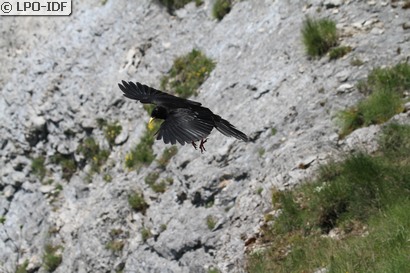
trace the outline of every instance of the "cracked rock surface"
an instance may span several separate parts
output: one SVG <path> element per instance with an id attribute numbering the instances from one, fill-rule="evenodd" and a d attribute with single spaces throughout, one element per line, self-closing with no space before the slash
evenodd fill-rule
<path id="1" fill-rule="evenodd" d="M 358 80 L 365 78 L 371 69 L 378 66 L 393 65 L 410 57 L 410 28 L 404 27 L 408 22 L 408 11 L 400 8 L 401 2 L 355 1 L 243 1 L 235 3 L 231 11 L 219 22 L 211 16 L 213 1 L 206 0 L 198 8 L 193 2 L 171 15 L 155 1 L 107 0 L 105 4 L 95 1 L 77 1 L 70 17 L 1 17 L 0 60 L 0 220 L 0 272 L 15 272 L 16 266 L 28 260 L 30 272 L 46 272 L 43 263 L 44 246 L 48 244 L 58 246 L 62 261 L 54 272 L 207 272 L 212 267 L 224 272 L 245 272 L 245 241 L 256 234 L 270 208 L 272 187 L 283 189 L 300 183 L 312 176 L 319 165 L 344 153 L 364 148 L 374 152 L 379 126 L 360 129 L 343 140 L 339 140 L 336 116 L 339 111 L 354 104 L 363 97 L 355 87 Z M 125 155 L 139 143 L 149 117 L 141 105 L 123 97 L 117 85 L 121 80 L 138 81 L 159 89 L 161 76 L 169 70 L 175 58 L 197 47 L 216 62 L 216 67 L 192 99 L 199 101 L 249 135 L 252 141 L 246 143 L 225 137 L 215 130 L 206 144 L 207 150 L 203 155 L 188 145 L 180 147 L 165 169 L 160 169 L 156 161 L 138 171 L 129 171 L 125 166 Z M 341 59 L 330 61 L 327 56 L 313 60 L 306 57 L 301 40 L 300 30 L 305 16 L 332 18 L 337 24 L 341 45 L 351 46 L 353 50 Z M 89 136 L 94 137 L 101 148 L 110 149 L 110 155 L 99 173 L 90 174 L 90 164 L 84 164 L 77 152 L 78 146 Z M 122 130 L 111 148 L 98 123 L 99 119 L 120 123 Z M 159 171 L 159 180 L 173 178 L 164 193 L 154 192 L 144 180 L 150 172 Z M 127 198 L 135 191 L 142 192 L 148 207 L 144 213 L 131 209 Z M 78 164 L 76 171 L 66 180 L 67 166 L 55 164 L 52 159 L 57 153 L 61 158 L 72 159 Z M 44 156 L 47 171 L 43 180 L 32 172 L 32 159 Z M 161 142 L 154 142 L 154 151 L 158 158 L 167 146 Z M 363 60 L 363 65 L 355 66 L 350 63 L 355 59 Z M 399 120 L 408 119 L 408 114 L 404 113 L 394 117 Z"/>

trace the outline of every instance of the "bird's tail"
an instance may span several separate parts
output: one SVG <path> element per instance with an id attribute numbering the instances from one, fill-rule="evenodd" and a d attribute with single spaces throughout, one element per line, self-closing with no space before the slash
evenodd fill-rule
<path id="1" fill-rule="evenodd" d="M 230 137 L 231 136 L 243 141 L 247 142 L 249 139 L 247 135 L 242 132 L 238 130 L 231 124 L 226 120 L 222 119 L 221 117 L 217 116 L 217 117 L 215 120 L 215 125 L 216 129 L 226 136 Z"/>

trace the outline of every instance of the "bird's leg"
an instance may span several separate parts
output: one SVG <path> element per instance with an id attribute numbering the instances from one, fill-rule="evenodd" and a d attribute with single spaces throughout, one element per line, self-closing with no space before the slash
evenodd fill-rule
<path id="1" fill-rule="evenodd" d="M 195 149 L 196 150 L 197 150 L 197 146 L 193 140 L 191 143 Z"/>
<path id="2" fill-rule="evenodd" d="M 205 150 L 206 151 L 205 147 L 204 146 L 204 145 L 207 141 L 207 139 L 202 139 L 200 143 L 199 147 L 201 151 L 202 154 Z"/>

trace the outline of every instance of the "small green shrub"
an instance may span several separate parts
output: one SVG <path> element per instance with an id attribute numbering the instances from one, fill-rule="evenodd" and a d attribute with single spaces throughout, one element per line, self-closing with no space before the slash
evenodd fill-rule
<path id="1" fill-rule="evenodd" d="M 152 147 L 154 140 L 154 135 L 159 128 L 160 124 L 156 123 L 150 128 L 147 124 L 147 128 L 141 140 L 133 150 L 126 155 L 125 162 L 126 167 L 130 169 L 139 169 L 143 166 L 147 166 L 151 164 L 155 157 Z"/>
<path id="2" fill-rule="evenodd" d="M 57 197 L 58 197 L 60 193 L 63 189 L 63 185 L 58 183 L 57 183 L 54 188 L 54 191 L 53 191 L 48 195 L 53 197 L 51 202 L 55 201 Z"/>
<path id="3" fill-rule="evenodd" d="M 149 165 L 155 158 L 152 147 L 154 140 L 152 136 L 147 134 L 142 137 L 140 142 L 136 147 L 136 148 L 126 155 L 125 163 L 128 168 L 131 169 L 139 169 L 140 167 Z"/>
<path id="4" fill-rule="evenodd" d="M 214 206 L 215 202 L 215 200 L 214 196 L 212 196 L 208 198 L 205 202 L 205 208 L 210 208 Z"/>
<path id="5" fill-rule="evenodd" d="M 63 185 L 58 183 L 55 187 L 55 190 L 60 191 L 64 190 L 63 189 Z"/>
<path id="6" fill-rule="evenodd" d="M 88 137 L 90 138 L 87 138 L 81 143 L 77 149 L 77 152 L 82 154 L 85 157 L 86 161 L 90 162 L 91 164 L 91 174 L 94 173 L 99 173 L 100 171 L 101 166 L 106 162 L 110 154 L 110 150 L 104 150 L 99 147 L 94 138 Z"/>
<path id="7" fill-rule="evenodd" d="M 277 134 L 277 129 L 275 128 L 271 128 L 271 135 L 273 136 Z"/>
<path id="8" fill-rule="evenodd" d="M 29 264 L 29 261 L 26 259 L 23 263 L 23 264 L 17 266 L 15 273 L 28 273 L 27 268 Z"/>
<path id="9" fill-rule="evenodd" d="M 165 181 L 168 185 L 172 185 L 174 181 L 175 180 L 171 177 L 167 177 L 166 176 Z"/>
<path id="10" fill-rule="evenodd" d="M 132 209 L 143 214 L 145 214 L 147 208 L 149 207 L 144 198 L 142 193 L 134 192 L 130 194 L 128 198 L 128 202 L 129 204 Z"/>
<path id="11" fill-rule="evenodd" d="M 125 244 L 123 240 L 118 239 L 114 239 L 110 241 L 105 245 L 105 248 L 113 252 L 120 252 L 122 251 Z"/>
<path id="12" fill-rule="evenodd" d="M 162 155 L 157 161 L 160 168 L 165 169 L 169 162 L 172 157 L 178 152 L 178 148 L 175 146 L 170 146 L 172 147 L 165 148 L 165 149 Z"/>
<path id="13" fill-rule="evenodd" d="M 258 149 L 258 153 L 259 157 L 263 157 L 264 156 L 266 151 L 265 148 L 261 147 Z"/>
<path id="14" fill-rule="evenodd" d="M 143 228 L 141 231 L 142 240 L 145 242 L 146 240 L 152 236 L 152 235 L 151 231 L 147 228 Z"/>
<path id="15" fill-rule="evenodd" d="M 402 112 L 403 108 L 403 93 L 410 88 L 410 64 L 402 63 L 390 68 L 376 68 L 369 74 L 367 79 L 359 82 L 358 88 L 362 93 L 369 94 L 367 98 L 361 101 L 355 106 L 340 113 L 340 118 L 342 126 L 340 135 L 343 137 L 345 136 L 354 130 L 363 126 L 368 126 L 372 124 L 377 124 L 385 122 L 398 113 Z"/>
<path id="16" fill-rule="evenodd" d="M 99 129 L 103 129 L 103 127 L 104 127 L 108 124 L 107 120 L 106 120 L 103 118 L 97 118 L 96 121 L 97 125 Z"/>
<path id="17" fill-rule="evenodd" d="M 410 89 L 410 64 L 406 63 L 400 63 L 392 67 L 384 68 L 376 68 L 372 70 L 369 74 L 367 78 L 362 84 L 362 92 L 368 93 L 372 93 L 380 90 L 385 90 L 389 92 L 393 92 L 397 94 L 401 97 L 403 96 L 403 92 Z"/>
<path id="18" fill-rule="evenodd" d="M 220 273 L 220 272 L 217 268 L 211 267 L 213 268 L 208 269 L 207 273 Z"/>
<path id="19" fill-rule="evenodd" d="M 389 91 L 381 90 L 382 91 L 372 93 L 367 99 L 359 103 L 358 107 L 359 111 L 363 116 L 364 126 L 367 126 L 371 124 L 377 124 L 386 122 L 389 119 L 396 114 L 401 112 L 403 110 L 402 105 L 402 101 L 398 95 Z"/>
<path id="20" fill-rule="evenodd" d="M 343 122 L 341 135 L 342 137 L 350 133 L 356 129 L 364 126 L 368 126 L 372 124 L 376 124 L 383 123 L 390 119 L 394 115 L 402 111 L 402 102 L 400 98 L 396 94 L 389 92 L 384 91 L 380 91 L 371 94 L 368 98 L 360 102 L 359 102 L 357 106 L 347 110 L 341 112 L 341 118 Z"/>
<path id="21" fill-rule="evenodd" d="M 111 182 L 112 182 L 112 178 L 111 174 L 107 173 L 105 173 L 103 177 L 104 181 L 108 183 Z"/>
<path id="22" fill-rule="evenodd" d="M 157 181 L 159 177 L 159 173 L 157 172 L 150 172 L 145 178 L 145 183 L 146 183 L 150 186 L 153 191 L 157 193 L 161 193 L 165 192 L 166 188 L 166 187 L 168 183 L 167 179 L 163 179 L 159 182 L 157 182 Z"/>
<path id="23" fill-rule="evenodd" d="M 122 127 L 120 124 L 116 123 L 111 123 L 113 124 L 108 124 L 106 125 L 104 130 L 104 134 L 110 146 L 111 147 L 115 145 L 115 140 L 117 136 L 121 133 Z"/>
<path id="24" fill-rule="evenodd" d="M 316 20 L 308 17 L 304 20 L 302 30 L 303 42 L 308 56 L 313 57 L 319 57 L 327 53 L 330 48 L 337 45 L 338 36 L 337 34 L 336 25 L 334 21 L 327 19 L 322 19 Z"/>
<path id="25" fill-rule="evenodd" d="M 231 0 L 216 0 L 214 3 L 212 11 L 213 17 L 219 20 L 222 20 L 224 16 L 230 12 L 232 3 L 231 4 Z"/>
<path id="26" fill-rule="evenodd" d="M 0 224 L 4 224 L 6 220 L 7 219 L 3 216 L 0 216 Z"/>
<path id="27" fill-rule="evenodd" d="M 353 58 L 350 62 L 351 65 L 354 66 L 360 66 L 364 64 L 364 63 L 361 59 L 357 58 Z"/>
<path id="28" fill-rule="evenodd" d="M 337 47 L 330 49 L 329 54 L 329 59 L 332 60 L 338 59 L 344 56 L 353 50 L 352 49 L 350 46 L 340 46 L 338 47 Z"/>
<path id="29" fill-rule="evenodd" d="M 206 219 L 206 223 L 209 230 L 213 230 L 214 229 L 216 225 L 216 221 L 213 216 L 209 215 Z"/>
<path id="30" fill-rule="evenodd" d="M 152 172 L 148 174 L 145 178 L 145 183 L 149 185 L 151 185 L 155 183 L 159 177 L 159 173 L 157 172 Z"/>
<path id="31" fill-rule="evenodd" d="M 46 172 L 45 163 L 45 157 L 43 156 L 39 156 L 39 157 L 32 159 L 32 161 L 31 168 L 33 173 L 42 181 L 45 176 Z"/>
<path id="32" fill-rule="evenodd" d="M 159 0 L 160 3 L 168 8 L 173 9 L 173 10 L 176 9 L 182 8 L 188 3 L 192 1 L 193 0 Z"/>
<path id="33" fill-rule="evenodd" d="M 49 272 L 54 272 L 61 263 L 62 261 L 62 256 L 55 253 L 62 247 L 60 246 L 54 246 L 49 244 L 45 245 L 45 246 L 43 258 L 43 265 L 46 271 Z"/>
<path id="34" fill-rule="evenodd" d="M 166 230 L 167 229 L 167 225 L 165 224 L 161 224 L 160 227 L 160 232 L 162 232 Z"/>
<path id="35" fill-rule="evenodd" d="M 159 182 L 155 183 L 151 185 L 152 190 L 157 193 L 164 193 L 166 191 L 167 185 L 166 181 L 162 180 Z"/>
<path id="36" fill-rule="evenodd" d="M 124 231 L 121 229 L 111 229 L 109 233 L 110 236 L 115 238 L 116 237 L 117 237 L 122 234 L 123 234 Z"/>
<path id="37" fill-rule="evenodd" d="M 196 94 L 196 91 L 200 86 L 208 77 L 211 72 L 214 68 L 215 64 L 212 60 L 208 58 L 200 51 L 194 48 L 190 53 L 184 56 L 177 58 L 174 63 L 167 76 L 164 76 L 161 81 L 161 88 L 171 90 L 171 92 L 175 93 L 181 97 L 186 98 L 195 94 Z"/>
<path id="38" fill-rule="evenodd" d="M 86 159 L 92 159 L 95 155 L 99 153 L 100 148 L 98 144 L 96 142 L 94 138 L 88 137 L 90 138 L 87 138 L 81 143 L 77 149 L 77 152 L 82 154 Z"/>
<path id="39" fill-rule="evenodd" d="M 203 4 L 203 0 L 159 0 L 159 3 L 166 7 L 168 11 L 168 13 L 173 14 L 174 11 L 178 9 L 183 8 L 186 4 L 190 2 L 195 1 L 196 6 L 199 6 Z"/>
<path id="40" fill-rule="evenodd" d="M 50 158 L 50 162 L 54 164 L 60 165 L 63 173 L 62 176 L 65 180 L 69 181 L 74 173 L 77 171 L 77 162 L 76 162 L 73 154 L 67 154 L 69 155 L 62 154 L 57 152 L 57 153 L 51 156 Z"/>

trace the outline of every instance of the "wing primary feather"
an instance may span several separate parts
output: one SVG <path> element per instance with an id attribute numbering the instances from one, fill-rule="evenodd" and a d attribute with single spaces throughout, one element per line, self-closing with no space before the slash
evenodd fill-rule
<path id="1" fill-rule="evenodd" d="M 204 136 L 205 135 L 200 132 L 190 129 L 186 130 L 190 133 L 191 137 L 191 139 L 189 140 L 193 141 L 197 141 L 203 138 Z"/>
<path id="2" fill-rule="evenodd" d="M 182 136 L 181 135 L 181 131 L 176 128 L 172 126 L 170 126 L 170 128 L 172 131 L 173 135 L 174 135 L 176 140 L 182 145 L 183 142 L 184 144 L 184 140 Z"/>
<path id="3" fill-rule="evenodd" d="M 176 136 L 172 126 L 167 126 L 167 130 L 169 133 L 170 140 L 172 144 L 176 144 Z"/>
<path id="4" fill-rule="evenodd" d="M 165 144 L 168 144 L 170 139 L 170 135 L 167 129 L 165 128 L 163 128 L 163 140 Z"/>
<path id="5" fill-rule="evenodd" d="M 160 128 L 157 133 L 156 138 L 158 140 L 160 140 L 162 138 L 163 132 L 162 128 Z"/>
<path id="6" fill-rule="evenodd" d="M 195 139 L 191 133 L 190 132 L 186 130 L 181 129 L 179 130 L 180 134 L 184 137 L 183 138 L 186 143 L 191 143 L 189 142 L 195 141 Z"/>
<path id="7" fill-rule="evenodd" d="M 190 125 L 190 129 L 195 132 L 195 134 L 201 138 L 203 138 L 207 136 L 212 131 L 213 127 L 212 125 L 206 124 L 196 123 L 192 122 Z"/>

